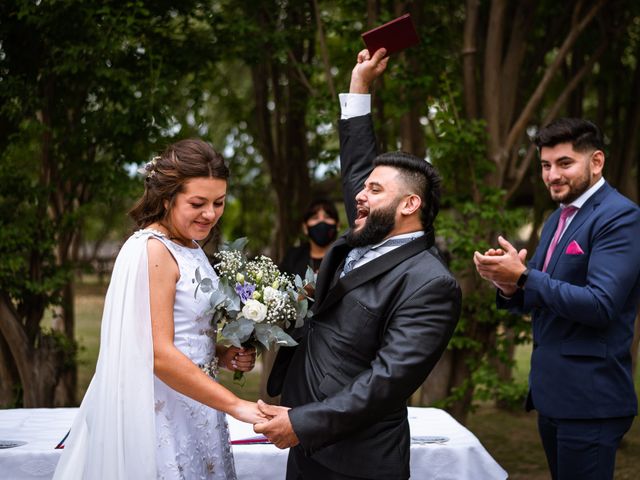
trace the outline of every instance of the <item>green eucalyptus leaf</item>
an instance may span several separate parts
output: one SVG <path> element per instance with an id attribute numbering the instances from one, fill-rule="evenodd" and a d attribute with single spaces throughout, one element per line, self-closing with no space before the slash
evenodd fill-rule
<path id="1" fill-rule="evenodd" d="M 296 320 L 295 327 L 300 328 L 304 324 L 304 320 L 307 316 L 308 312 L 308 302 L 306 299 L 301 301 L 296 304 Z"/>
<path id="2" fill-rule="evenodd" d="M 305 284 L 309 284 L 313 286 L 315 286 L 315 280 L 316 276 L 312 268 L 308 266 L 307 267 L 305 274 Z"/>
<path id="3" fill-rule="evenodd" d="M 231 242 L 225 242 L 221 245 L 220 250 L 225 251 L 238 251 L 243 252 L 245 248 L 248 243 L 248 238 L 245 237 L 241 237 Z"/>
<path id="4" fill-rule="evenodd" d="M 253 332 L 254 328 L 254 322 L 244 318 L 239 318 L 226 324 L 222 331 L 222 335 L 227 339 L 235 346 L 242 349 L 242 343 L 248 340 Z"/>
<path id="5" fill-rule="evenodd" d="M 274 339 L 269 327 L 269 325 L 263 324 L 256 324 L 255 329 L 255 336 L 257 339 L 264 347 L 268 349 Z"/>
<path id="6" fill-rule="evenodd" d="M 224 304 L 227 299 L 227 297 L 224 292 L 220 289 L 214 289 L 211 293 L 210 298 L 209 296 L 209 301 L 212 308 L 216 308 Z"/>
<path id="7" fill-rule="evenodd" d="M 268 349 L 270 345 L 275 344 L 283 346 L 294 346 L 298 344 L 294 339 L 278 326 L 270 324 L 256 324 L 255 334 L 257 339 Z"/>

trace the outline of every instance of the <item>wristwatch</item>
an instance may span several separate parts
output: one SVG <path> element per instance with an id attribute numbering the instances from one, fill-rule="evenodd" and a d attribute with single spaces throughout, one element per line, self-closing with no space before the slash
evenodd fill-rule
<path id="1" fill-rule="evenodd" d="M 527 267 L 525 269 L 517 280 L 516 285 L 518 288 L 523 289 L 528 278 L 528 276 L 530 271 Z"/>

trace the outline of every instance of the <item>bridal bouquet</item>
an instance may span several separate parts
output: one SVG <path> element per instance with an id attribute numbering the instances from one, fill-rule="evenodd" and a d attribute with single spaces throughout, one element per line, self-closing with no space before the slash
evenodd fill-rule
<path id="1" fill-rule="evenodd" d="M 292 326 L 297 328 L 302 326 L 306 317 L 310 316 L 309 301 L 305 287 L 314 285 L 314 273 L 309 267 L 304 279 L 281 272 L 270 258 L 262 255 L 250 260 L 243 253 L 248 239 L 242 238 L 228 244 L 224 244 L 215 256 L 214 268 L 219 277 L 219 288 L 214 288 L 212 279 L 202 277 L 198 269 L 195 273 L 197 282 L 196 295 L 198 289 L 205 293 L 210 293 L 210 311 L 213 315 L 212 323 L 222 323 L 222 335 L 236 347 L 253 346 L 259 350 L 271 348 L 275 345 L 294 346 L 298 343 L 284 330 Z M 235 372 L 234 379 L 242 380 L 243 372 Z"/>

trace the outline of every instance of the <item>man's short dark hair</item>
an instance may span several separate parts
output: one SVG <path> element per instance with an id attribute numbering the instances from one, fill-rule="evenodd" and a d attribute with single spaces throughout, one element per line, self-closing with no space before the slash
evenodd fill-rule
<path id="1" fill-rule="evenodd" d="M 602 134 L 599 128 L 593 123 L 587 120 L 575 118 L 558 118 L 537 132 L 534 141 L 539 150 L 543 147 L 553 147 L 559 144 L 566 143 L 570 143 L 576 152 L 584 153 L 593 150 L 600 150 L 604 151 L 605 148 Z"/>
<path id="2" fill-rule="evenodd" d="M 422 201 L 421 214 L 421 221 L 424 231 L 428 230 L 432 227 L 439 210 L 440 204 L 440 193 L 441 179 L 436 169 L 427 161 L 414 155 L 404 152 L 399 151 L 386 153 L 378 156 L 373 163 L 374 167 L 381 166 L 388 166 L 398 170 L 403 181 L 411 188 L 412 192 L 420 196 Z"/>

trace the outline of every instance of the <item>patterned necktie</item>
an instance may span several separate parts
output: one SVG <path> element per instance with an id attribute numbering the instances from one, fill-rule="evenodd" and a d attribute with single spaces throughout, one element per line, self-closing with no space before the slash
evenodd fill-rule
<path id="1" fill-rule="evenodd" d="M 403 245 L 413 240 L 418 237 L 409 237 L 407 238 L 401 238 L 391 239 L 375 247 L 369 246 L 358 247 L 351 250 L 347 256 L 344 265 L 342 273 L 340 275 L 341 278 L 352 270 L 357 262 L 367 253 L 371 250 L 383 247 L 394 247 Z"/>
<path id="2" fill-rule="evenodd" d="M 567 206 L 561 212 L 557 227 L 551 242 L 547 251 L 542 271 L 545 272 L 556 247 L 561 237 L 565 227 L 567 220 L 579 209 L 574 206 Z"/>
<path id="3" fill-rule="evenodd" d="M 372 246 L 364 246 L 362 247 L 353 248 L 348 254 L 345 260 L 343 270 L 340 276 L 341 278 L 352 270 L 356 262 L 372 249 Z"/>

